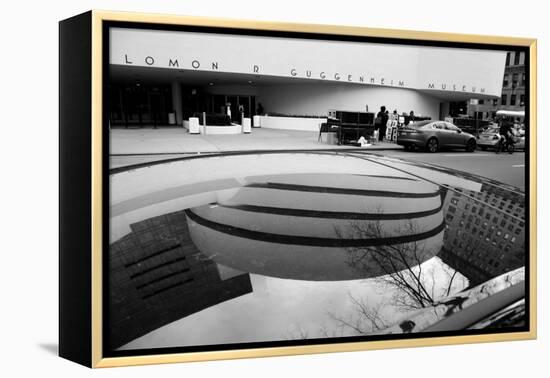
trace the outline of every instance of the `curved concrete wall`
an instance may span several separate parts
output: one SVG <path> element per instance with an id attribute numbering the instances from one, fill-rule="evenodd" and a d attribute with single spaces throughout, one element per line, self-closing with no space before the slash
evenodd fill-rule
<path id="1" fill-rule="evenodd" d="M 319 132 L 320 127 L 321 123 L 327 122 L 327 118 L 308 118 L 290 117 L 268 116 L 260 116 L 260 124 L 262 128 L 267 128 L 285 130 L 295 130 L 308 131 Z M 271 106 L 271 103 L 267 102 L 267 106 Z"/>
<path id="2" fill-rule="evenodd" d="M 440 100 L 425 94 L 412 90 L 387 87 L 380 87 L 348 85 L 336 83 L 304 83 L 300 84 L 292 84 L 264 87 L 260 91 L 260 101 L 263 105 L 267 113 L 272 112 L 302 115 L 326 115 L 329 109 L 356 111 L 366 111 L 366 104 L 370 112 L 377 112 L 383 104 L 391 113 L 395 108 L 400 113 L 414 111 L 416 115 L 428 116 L 434 119 L 439 119 L 439 112 Z"/>

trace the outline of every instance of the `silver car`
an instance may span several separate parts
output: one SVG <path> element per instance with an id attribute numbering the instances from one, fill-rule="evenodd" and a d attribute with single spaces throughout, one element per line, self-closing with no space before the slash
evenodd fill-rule
<path id="1" fill-rule="evenodd" d="M 463 148 L 470 153 L 476 149 L 476 138 L 471 134 L 464 132 L 459 128 L 451 123 L 443 121 L 420 121 L 404 127 L 398 131 L 397 140 L 397 144 L 402 145 L 407 149 L 413 150 L 417 148 L 425 149 L 430 152 L 435 152 L 442 148 Z"/>
<path id="2" fill-rule="evenodd" d="M 477 140 L 477 144 L 482 150 L 493 149 L 496 147 L 497 143 L 500 139 L 499 126 L 491 126 L 482 132 Z M 515 144 L 515 149 L 525 149 L 525 134 L 522 135 L 517 129 L 511 129 L 514 134 Z"/>

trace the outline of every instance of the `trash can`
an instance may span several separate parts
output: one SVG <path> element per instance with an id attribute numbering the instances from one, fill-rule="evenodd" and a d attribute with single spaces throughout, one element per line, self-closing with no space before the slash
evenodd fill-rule
<path id="1" fill-rule="evenodd" d="M 190 117 L 189 120 L 189 133 L 192 134 L 198 134 L 200 133 L 199 124 L 199 118 L 197 117 Z"/>
<path id="2" fill-rule="evenodd" d="M 172 113 L 168 113 L 168 123 L 171 125 L 175 125 L 176 123 L 176 117 L 175 113 L 171 112 Z"/>
<path id="3" fill-rule="evenodd" d="M 251 119 L 249 118 L 243 118 L 242 125 L 242 132 L 246 134 L 252 133 L 251 132 Z"/>
<path id="4" fill-rule="evenodd" d="M 253 127 L 256 128 L 260 128 L 261 126 L 261 119 L 259 115 L 254 115 L 253 118 Z"/>

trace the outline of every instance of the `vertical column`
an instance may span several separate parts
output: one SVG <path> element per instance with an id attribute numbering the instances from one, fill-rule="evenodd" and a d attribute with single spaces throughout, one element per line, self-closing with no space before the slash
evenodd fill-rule
<path id="1" fill-rule="evenodd" d="M 182 125 L 183 120 L 182 103 L 182 99 L 181 84 L 176 80 L 172 82 L 172 106 L 174 111 L 176 115 L 176 122 L 178 125 Z"/>

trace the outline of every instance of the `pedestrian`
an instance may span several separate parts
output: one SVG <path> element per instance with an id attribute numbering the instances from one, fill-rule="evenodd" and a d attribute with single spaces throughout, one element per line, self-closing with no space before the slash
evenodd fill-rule
<path id="1" fill-rule="evenodd" d="M 261 103 L 258 103 L 257 108 L 257 115 L 263 115 L 264 113 L 264 109 Z"/>
<path id="2" fill-rule="evenodd" d="M 391 120 L 394 121 L 398 121 L 399 117 L 397 109 L 394 109 L 394 110 L 391 116 Z"/>
<path id="3" fill-rule="evenodd" d="M 381 106 L 380 110 L 377 115 L 376 119 L 377 119 L 379 123 L 379 128 L 378 126 L 379 132 L 379 141 L 383 141 L 386 131 L 388 118 L 388 114 L 385 106 Z"/>
<path id="4" fill-rule="evenodd" d="M 409 123 L 413 123 L 415 120 L 414 110 L 413 112 L 411 109 L 409 116 Z"/>
<path id="5" fill-rule="evenodd" d="M 232 117 L 231 110 L 231 103 L 227 102 L 226 105 L 226 114 L 229 118 L 230 121 Z"/>
<path id="6" fill-rule="evenodd" d="M 240 104 L 238 108 L 239 114 L 239 119 L 241 124 L 243 123 L 244 115 L 245 117 L 244 110 L 244 105 Z"/>

